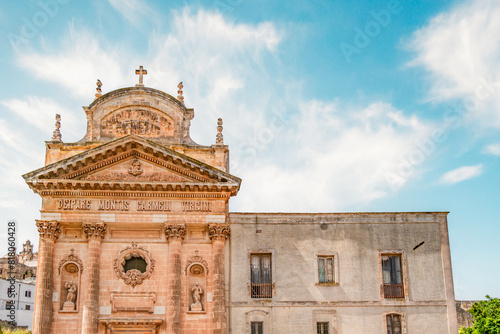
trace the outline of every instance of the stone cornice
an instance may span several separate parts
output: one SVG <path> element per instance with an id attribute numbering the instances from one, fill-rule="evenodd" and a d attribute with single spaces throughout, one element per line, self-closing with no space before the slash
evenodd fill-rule
<path id="1" fill-rule="evenodd" d="M 208 225 L 210 239 L 213 241 L 224 241 L 229 237 L 230 233 L 230 228 L 228 224 L 225 224 L 220 223 L 216 224 L 209 224 L 209 227 Z"/>
<path id="2" fill-rule="evenodd" d="M 84 222 L 82 225 L 84 231 L 88 240 L 92 240 L 90 239 L 102 241 L 107 231 L 107 225 L 101 222 Z"/>
<path id="3" fill-rule="evenodd" d="M 165 223 L 165 234 L 168 242 L 175 241 L 182 241 L 184 238 L 186 234 L 186 226 L 183 224 L 173 224 Z"/>
<path id="4" fill-rule="evenodd" d="M 105 190 L 105 187 L 102 191 L 84 190 L 79 189 L 75 190 L 63 190 L 55 188 L 57 189 L 47 189 L 38 191 L 34 191 L 42 196 L 53 196 L 76 197 L 111 197 L 134 198 L 158 198 L 181 199 L 223 199 L 227 200 L 231 195 L 231 193 L 227 192 L 197 193 L 199 192 L 170 192 L 148 191 L 144 192 L 134 191 L 123 191 Z"/>
<path id="5" fill-rule="evenodd" d="M 60 223 L 56 221 L 52 221 L 36 220 L 36 225 L 38 229 L 38 231 L 40 235 L 40 239 L 45 240 L 50 240 L 54 241 L 59 237 L 62 232 Z"/>
<path id="6" fill-rule="evenodd" d="M 231 184 L 209 183 L 175 183 L 171 182 L 145 181 L 136 182 L 128 181 L 101 181 L 79 180 L 53 179 L 48 180 L 37 180 L 27 182 L 34 192 L 41 194 L 49 192 L 53 193 L 57 191 L 104 191 L 149 192 L 147 191 L 164 192 L 226 192 L 233 196 L 237 193 L 240 185 Z"/>
<path id="7" fill-rule="evenodd" d="M 142 191 L 150 189 L 156 191 L 228 191 L 234 196 L 239 190 L 241 179 L 220 170 L 200 161 L 161 145 L 135 135 L 129 135 L 51 164 L 22 176 L 28 184 L 35 192 L 57 189 L 120 190 L 135 190 Z M 126 181 L 120 181 L 106 180 L 102 181 L 82 180 L 75 179 L 113 165 L 131 157 L 136 157 L 154 164 L 161 168 L 189 179 L 194 182 Z"/>

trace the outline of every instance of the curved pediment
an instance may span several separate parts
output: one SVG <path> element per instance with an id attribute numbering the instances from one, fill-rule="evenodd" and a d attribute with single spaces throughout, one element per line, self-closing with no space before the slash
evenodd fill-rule
<path id="1" fill-rule="evenodd" d="M 163 144 L 194 144 L 189 135 L 190 122 L 194 115 L 193 109 L 186 108 L 183 102 L 164 92 L 149 87 L 138 86 L 119 89 L 108 93 L 98 98 L 87 107 L 84 107 L 88 119 L 86 136 L 81 140 L 93 142 L 98 141 L 105 142 L 129 135 L 139 135 Z"/>

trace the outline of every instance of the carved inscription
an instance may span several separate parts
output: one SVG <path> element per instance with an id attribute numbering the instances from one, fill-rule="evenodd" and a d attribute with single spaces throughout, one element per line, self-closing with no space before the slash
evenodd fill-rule
<path id="1" fill-rule="evenodd" d="M 182 202 L 182 211 L 187 212 L 210 212 L 211 210 L 211 202 L 205 201 L 186 201 Z"/>
<path id="2" fill-rule="evenodd" d="M 178 201 L 156 200 L 109 200 L 101 199 L 97 200 L 83 199 L 63 199 L 57 199 L 57 210 L 82 210 L 105 211 L 114 211 L 163 212 L 211 212 L 213 209 L 213 203 L 209 201 Z"/>
<path id="3" fill-rule="evenodd" d="M 130 207 L 130 201 L 126 200 L 99 200 L 99 210 L 110 211 L 128 211 Z"/>
<path id="4" fill-rule="evenodd" d="M 60 210 L 90 210 L 91 206 L 91 200 L 79 199 L 59 199 L 57 208 Z"/>
<path id="5" fill-rule="evenodd" d="M 102 119 L 101 124 L 102 136 L 123 136 L 131 134 L 150 136 L 169 135 L 173 135 L 173 121 L 167 116 L 151 110 L 138 108 L 136 109 L 128 109 L 114 112 Z"/>
<path id="6" fill-rule="evenodd" d="M 137 201 L 137 211 L 171 211 L 172 202 L 168 201 Z"/>

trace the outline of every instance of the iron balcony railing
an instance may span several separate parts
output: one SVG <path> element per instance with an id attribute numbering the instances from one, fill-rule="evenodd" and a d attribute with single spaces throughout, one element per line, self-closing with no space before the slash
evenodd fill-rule
<path id="1" fill-rule="evenodd" d="M 401 283 L 401 285 L 393 284 L 384 284 L 384 297 L 387 298 L 404 298 L 404 287 Z"/>
<path id="2" fill-rule="evenodd" d="M 251 291 L 251 297 L 254 298 L 272 298 L 272 283 L 250 283 Z"/>

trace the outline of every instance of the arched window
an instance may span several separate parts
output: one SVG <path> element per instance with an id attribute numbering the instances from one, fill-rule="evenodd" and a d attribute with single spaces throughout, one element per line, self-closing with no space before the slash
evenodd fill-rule
<path id="1" fill-rule="evenodd" d="M 387 314 L 386 316 L 387 330 L 387 334 L 402 334 L 402 326 L 401 315 L 397 314 Z"/>

